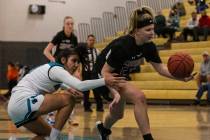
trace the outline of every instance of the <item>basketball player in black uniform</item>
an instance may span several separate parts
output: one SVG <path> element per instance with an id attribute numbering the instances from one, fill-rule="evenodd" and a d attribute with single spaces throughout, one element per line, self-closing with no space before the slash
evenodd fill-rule
<path id="1" fill-rule="evenodd" d="M 64 19 L 64 25 L 63 30 L 57 33 L 54 37 L 50 43 L 49 42 L 46 48 L 45 48 L 43 52 L 44 54 L 50 61 L 55 62 L 55 58 L 60 51 L 60 50 L 68 48 L 73 48 L 77 46 L 78 44 L 77 38 L 74 34 L 73 32 L 73 28 L 74 22 L 72 17 L 68 16 L 67 15 Z M 54 49 L 54 55 L 52 52 Z"/>
<path id="2" fill-rule="evenodd" d="M 103 50 L 98 58 L 98 62 L 101 62 L 96 64 L 98 67 L 98 72 L 102 74 L 103 77 L 109 77 L 111 73 L 117 73 L 122 76 L 128 77 L 129 73 L 129 66 L 136 66 L 140 65 L 141 58 L 145 58 L 147 62 L 149 62 L 159 74 L 166 77 L 183 81 L 188 81 L 194 78 L 193 76 L 187 77 L 183 79 L 178 79 L 172 76 L 169 72 L 166 66 L 162 64 L 162 63 L 155 45 L 151 40 L 154 35 L 154 19 L 153 14 L 150 8 L 146 7 L 142 7 L 133 11 L 131 16 L 127 35 L 117 38 L 119 39 L 114 40 Z M 124 108 L 125 102 L 127 99 L 134 104 L 134 112 L 136 121 L 143 136 L 144 140 L 154 140 L 151 133 L 148 115 L 147 112 L 147 107 L 146 98 L 143 92 L 136 87 L 130 81 L 125 83 L 121 84 L 120 88 L 109 88 L 114 98 L 113 102 L 109 105 L 110 111 L 103 123 L 99 120 L 96 124 L 98 130 L 100 134 L 101 140 L 108 140 L 111 133 L 111 128 L 114 123 L 118 120 L 123 118 Z"/>
<path id="3" fill-rule="evenodd" d="M 43 54 L 47 57 L 49 61 L 54 62 L 55 62 L 57 56 L 60 51 L 69 48 L 75 48 L 78 44 L 77 38 L 74 34 L 73 32 L 74 22 L 73 18 L 70 16 L 66 16 L 64 19 L 63 26 L 63 30 L 59 31 L 48 44 L 46 48 L 44 49 Z M 54 117 L 54 113 L 53 112 L 48 114 L 47 120 L 49 124 L 54 125 L 55 121 Z M 69 122 L 73 124 L 78 125 L 78 122 L 74 121 L 72 120 L 75 120 L 71 118 L 73 118 L 71 114 L 69 121 Z M 75 70 L 74 76 L 80 79 L 79 68 L 76 72 Z M 73 112 L 72 114 L 74 114 L 74 110 Z"/>

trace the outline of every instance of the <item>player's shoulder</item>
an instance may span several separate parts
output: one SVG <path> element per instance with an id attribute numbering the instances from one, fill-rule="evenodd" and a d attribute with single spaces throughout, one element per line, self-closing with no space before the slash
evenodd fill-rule
<path id="1" fill-rule="evenodd" d="M 71 38 L 77 39 L 77 36 L 73 33 L 71 33 Z"/>
<path id="2" fill-rule="evenodd" d="M 150 49 L 155 49 L 156 51 L 157 47 L 156 44 L 154 42 L 150 41 L 151 42 L 147 42 L 143 44 L 143 48 Z"/>
<path id="3" fill-rule="evenodd" d="M 43 65 L 46 67 L 51 67 L 49 68 L 53 67 L 64 68 L 64 65 L 61 64 L 56 62 L 51 62 Z"/>
<path id="4" fill-rule="evenodd" d="M 100 54 L 102 55 L 103 54 L 108 54 L 106 53 L 110 52 L 111 49 L 112 53 L 114 51 L 119 51 L 121 52 L 127 48 L 126 46 L 128 46 L 132 41 L 133 43 L 132 38 L 130 35 L 124 35 L 122 36 L 121 36 L 113 40 L 102 50 Z"/>
<path id="5" fill-rule="evenodd" d="M 112 48 L 115 49 L 120 49 L 118 48 L 123 49 L 125 46 L 125 48 L 130 45 L 132 45 L 135 41 L 135 39 L 129 35 L 125 35 L 120 37 L 119 37 L 113 40 L 109 45 L 114 47 Z"/>
<path id="6" fill-rule="evenodd" d="M 124 35 L 119 37 L 114 40 L 113 39 L 113 43 L 117 43 L 122 44 L 129 43 L 135 41 L 135 39 L 130 35 Z"/>
<path id="7" fill-rule="evenodd" d="M 58 32 L 57 31 L 56 36 L 60 36 L 64 35 L 64 31 L 62 30 Z"/>

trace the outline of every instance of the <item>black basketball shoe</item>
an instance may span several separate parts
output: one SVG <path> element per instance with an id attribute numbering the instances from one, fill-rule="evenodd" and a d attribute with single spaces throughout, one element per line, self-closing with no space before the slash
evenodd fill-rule
<path id="1" fill-rule="evenodd" d="M 109 140 L 109 135 L 111 134 L 111 130 L 110 129 L 104 128 L 103 123 L 101 121 L 97 121 L 99 122 L 96 122 L 96 126 L 98 131 L 100 135 L 100 140 Z"/>

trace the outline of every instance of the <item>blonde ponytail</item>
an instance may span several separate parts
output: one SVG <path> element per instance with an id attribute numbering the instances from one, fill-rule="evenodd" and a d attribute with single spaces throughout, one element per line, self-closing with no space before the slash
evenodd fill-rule
<path id="1" fill-rule="evenodd" d="M 152 9 L 151 8 L 146 6 L 141 6 L 143 7 L 140 7 L 136 9 L 131 13 L 129 21 L 128 29 L 127 33 L 129 33 L 129 34 L 134 32 L 135 29 L 141 27 L 146 26 L 146 25 L 151 23 L 147 22 L 149 23 L 143 23 L 148 20 L 148 21 L 151 20 L 153 21 L 154 17 L 154 13 Z"/>

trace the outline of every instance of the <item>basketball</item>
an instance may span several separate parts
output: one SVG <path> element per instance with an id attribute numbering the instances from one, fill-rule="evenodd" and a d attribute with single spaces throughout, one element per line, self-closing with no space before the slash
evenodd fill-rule
<path id="1" fill-rule="evenodd" d="M 167 65 L 168 69 L 171 74 L 172 75 L 177 78 L 182 78 L 189 77 L 193 71 L 194 67 L 194 62 L 192 58 L 189 54 L 185 53 L 178 52 L 180 53 L 177 53 L 169 57 Z"/>

